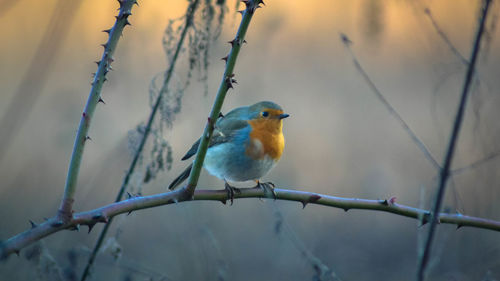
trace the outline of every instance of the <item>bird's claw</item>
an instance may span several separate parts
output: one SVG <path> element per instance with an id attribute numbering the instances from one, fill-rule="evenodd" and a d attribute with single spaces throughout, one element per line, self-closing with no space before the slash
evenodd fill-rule
<path id="1" fill-rule="evenodd" d="M 271 198 L 269 197 L 273 196 L 271 197 L 275 200 L 277 199 L 277 195 L 274 189 L 275 187 L 275 186 L 272 182 L 268 182 L 262 183 L 260 181 L 258 182 L 256 187 L 257 187 L 261 188 L 264 192 L 265 197 Z"/>
<path id="2" fill-rule="evenodd" d="M 230 205 L 233 205 L 234 197 L 235 193 L 241 193 L 241 190 L 238 188 L 234 187 L 230 185 L 226 182 L 225 183 L 225 190 L 227 191 L 228 197 L 228 198 L 230 201 L 231 202 Z"/>

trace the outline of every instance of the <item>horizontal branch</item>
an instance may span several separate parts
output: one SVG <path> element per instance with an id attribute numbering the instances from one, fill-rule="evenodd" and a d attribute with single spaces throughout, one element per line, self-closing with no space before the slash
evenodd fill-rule
<path id="1" fill-rule="evenodd" d="M 56 232 L 67 229 L 72 230 L 79 230 L 81 225 L 89 226 L 89 233 L 95 224 L 100 222 L 107 223 L 111 217 L 125 213 L 130 213 L 137 210 L 186 201 L 191 201 L 184 196 L 183 189 L 170 192 L 141 197 L 135 197 L 108 205 L 86 212 L 75 213 L 72 219 L 68 223 L 63 223 L 56 217 L 51 218 L 40 224 L 31 223 L 32 228 L 9 239 L 0 243 L 0 258 L 5 258 L 14 253 L 18 253 L 22 249 L 39 240 Z M 424 225 L 430 218 L 430 211 L 394 203 L 396 199 L 376 200 L 338 197 L 308 192 L 275 188 L 276 199 L 301 202 L 304 208 L 308 204 L 314 204 L 344 209 L 346 211 L 353 209 L 360 209 L 381 211 L 421 220 Z M 500 221 L 498 221 L 459 214 L 440 213 L 438 217 L 440 223 L 457 225 L 457 228 L 465 226 L 500 231 Z M 196 190 L 194 194 L 194 200 L 219 201 L 225 204 L 228 199 L 227 190 Z M 259 188 L 244 188 L 235 194 L 233 198 L 267 198 L 263 190 Z"/>

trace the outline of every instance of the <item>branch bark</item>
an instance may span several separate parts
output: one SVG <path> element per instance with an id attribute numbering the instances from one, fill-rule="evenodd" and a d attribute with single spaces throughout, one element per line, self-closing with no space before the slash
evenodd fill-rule
<path id="1" fill-rule="evenodd" d="M 186 197 L 183 190 L 179 189 L 171 192 L 141 197 L 136 197 L 114 203 L 89 211 L 77 213 L 68 221 L 63 223 L 56 217 L 51 218 L 40 224 L 32 223 L 32 228 L 5 241 L 0 244 L 0 258 L 5 258 L 14 253 L 19 253 L 22 249 L 43 238 L 65 229 L 74 230 L 79 230 L 81 226 L 88 226 L 90 231 L 97 222 L 108 223 L 111 218 L 117 215 L 154 207 L 176 203 L 191 201 L 191 198 Z M 338 197 L 316 193 L 275 188 L 276 200 L 296 201 L 301 203 L 304 208 L 308 204 L 313 204 L 339 208 L 347 211 L 351 209 L 372 210 L 385 212 L 416 219 L 424 223 L 430 221 L 430 211 L 396 203 L 394 198 L 383 200 L 376 200 Z M 437 219 L 439 223 L 456 225 L 458 229 L 466 226 L 471 227 L 500 231 L 500 221 L 498 221 L 459 214 L 439 213 Z M 227 190 L 196 190 L 192 200 L 217 201 L 224 203 L 229 200 Z M 235 199 L 246 198 L 268 198 L 261 188 L 243 188 L 240 193 L 233 194 Z"/>

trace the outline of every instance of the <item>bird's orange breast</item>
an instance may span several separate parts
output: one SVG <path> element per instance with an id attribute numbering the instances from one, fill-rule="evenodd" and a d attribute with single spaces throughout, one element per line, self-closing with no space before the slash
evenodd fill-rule
<path id="1" fill-rule="evenodd" d="M 281 157 L 285 143 L 282 131 L 282 120 L 276 119 L 256 119 L 248 121 L 252 129 L 250 133 L 250 144 L 245 153 L 252 158 L 257 159 L 262 159 L 266 155 L 277 161 Z M 255 145 L 251 140 L 256 140 L 260 141 L 260 145 Z"/>

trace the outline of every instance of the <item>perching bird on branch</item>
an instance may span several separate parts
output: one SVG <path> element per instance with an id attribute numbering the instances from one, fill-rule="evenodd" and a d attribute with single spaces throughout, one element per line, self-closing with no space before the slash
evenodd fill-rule
<path id="1" fill-rule="evenodd" d="M 262 101 L 250 106 L 236 108 L 225 115 L 218 118 L 214 130 L 204 162 L 204 168 L 211 174 L 225 181 L 225 187 L 231 199 L 238 190 L 227 183 L 227 181 L 238 182 L 253 180 L 257 182 L 257 186 L 274 194 L 273 183 L 262 183 L 258 181 L 273 168 L 281 157 L 285 143 L 282 131 L 283 119 L 288 117 L 279 105 L 268 101 Z M 174 189 L 189 177 L 192 167 L 192 163 L 169 185 L 169 189 Z M 181 160 L 186 160 L 196 154 L 200 141 L 198 140 Z"/>

